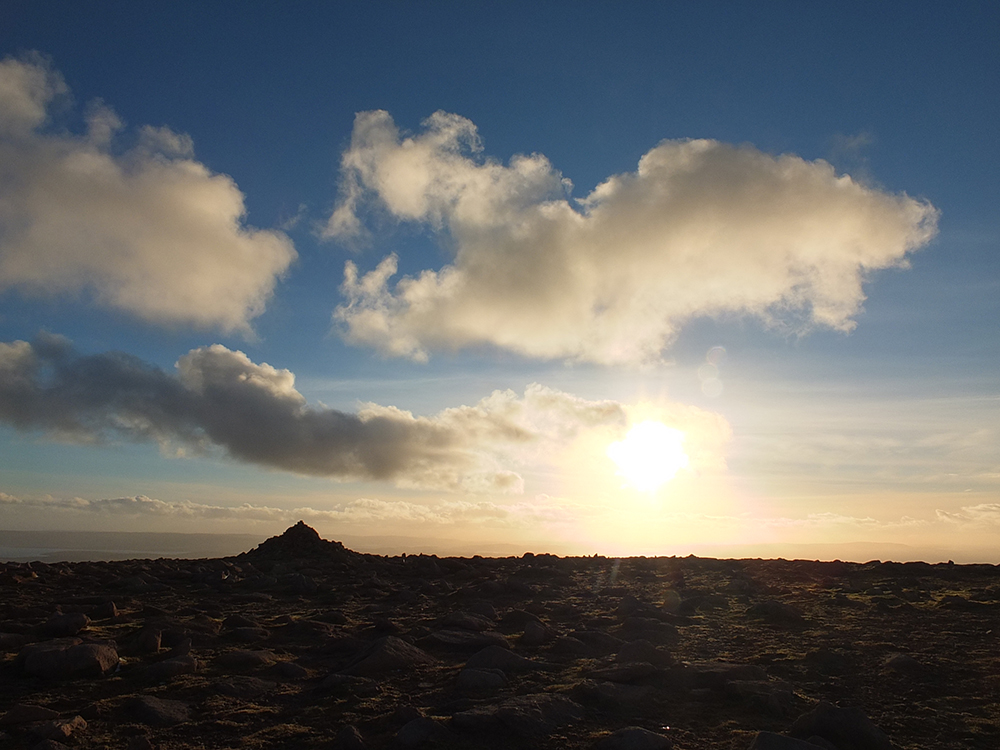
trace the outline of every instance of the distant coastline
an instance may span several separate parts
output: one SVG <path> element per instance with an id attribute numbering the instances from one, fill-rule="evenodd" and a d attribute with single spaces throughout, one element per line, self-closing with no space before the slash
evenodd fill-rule
<path id="1" fill-rule="evenodd" d="M 273 534 L 152 532 L 32 531 L 0 530 L 0 562 L 20 562 L 39 561 L 47 563 L 160 558 L 196 559 L 234 556 L 252 549 Z M 904 562 L 909 561 L 1000 564 L 1000 553 L 996 550 L 950 550 L 889 543 L 855 542 L 838 544 L 697 545 L 661 551 L 647 556 L 693 556 L 726 559 L 799 559 L 828 561 L 838 559 L 848 562 L 866 562 L 872 560 Z M 485 546 L 453 539 L 388 536 L 335 535 L 337 540 L 356 552 L 395 556 L 402 553 L 462 557 L 520 557 L 524 552 L 549 553 L 561 556 L 588 555 L 595 551 L 574 551 L 554 543 L 548 549 L 539 544 L 521 545 L 495 543 Z M 613 552 L 601 552 L 604 557 L 617 557 Z M 645 552 L 637 551 L 628 556 L 642 556 Z"/>
<path id="2" fill-rule="evenodd" d="M 0 530 L 0 561 L 9 562 L 41 561 L 46 562 L 171 558 L 193 559 L 227 557 L 249 550 L 264 540 L 261 535 L 239 534 L 145 532 L 39 531 L 16 531 Z"/>

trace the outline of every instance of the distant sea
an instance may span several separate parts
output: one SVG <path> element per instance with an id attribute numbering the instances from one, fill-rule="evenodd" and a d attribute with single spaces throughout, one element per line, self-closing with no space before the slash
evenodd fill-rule
<path id="1" fill-rule="evenodd" d="M 0 561 L 9 562 L 39 561 L 44 562 L 171 558 L 195 559 L 233 556 L 252 549 L 264 540 L 264 536 L 240 534 L 209 534 L 142 532 L 33 531 L 12 531 L 0 530 Z"/>
<path id="2" fill-rule="evenodd" d="M 232 534 L 140 532 L 34 531 L 0 531 L 0 562 L 44 562 L 171 558 L 196 559 L 228 557 L 250 550 L 278 531 L 256 534 Z M 748 558 L 865 561 L 910 561 L 1000 564 L 1000 549 L 953 550 L 911 547 L 903 544 L 858 542 L 838 544 L 691 545 L 658 551 L 644 550 L 617 554 L 695 556 L 733 559 Z M 519 556 L 526 551 L 563 555 L 587 555 L 597 551 L 569 549 L 552 543 L 518 544 L 486 544 L 456 539 L 422 537 L 329 535 L 321 534 L 324 538 L 335 539 L 354 551 L 379 555 L 422 554 L 470 557 L 477 554 L 487 557 Z M 605 556 L 616 557 L 615 552 L 601 551 Z"/>

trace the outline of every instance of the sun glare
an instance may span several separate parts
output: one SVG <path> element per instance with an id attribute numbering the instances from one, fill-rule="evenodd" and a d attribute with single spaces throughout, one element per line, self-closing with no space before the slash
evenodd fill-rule
<path id="1" fill-rule="evenodd" d="M 673 478 L 679 470 L 689 465 L 689 459 L 683 447 L 685 435 L 682 431 L 669 427 L 658 421 L 648 420 L 634 426 L 627 434 L 624 440 L 615 442 L 608 446 L 607 454 L 618 467 L 618 474 L 624 477 L 629 484 L 641 491 L 652 492 Z"/>

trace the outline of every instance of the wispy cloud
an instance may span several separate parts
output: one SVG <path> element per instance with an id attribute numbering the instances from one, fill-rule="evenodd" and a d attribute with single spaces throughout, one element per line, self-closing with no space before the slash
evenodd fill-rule
<path id="1" fill-rule="evenodd" d="M 76 135 L 48 126 L 53 103 L 69 94 L 63 78 L 38 55 L 0 61 L 0 290 L 15 288 L 23 293 L 49 296 L 87 292 L 101 305 L 122 310 L 152 323 L 172 325 L 184 324 L 250 333 L 250 320 L 262 313 L 278 278 L 297 256 L 290 240 L 281 232 L 255 229 L 244 224 L 244 195 L 230 177 L 214 173 L 194 158 L 192 139 L 167 128 L 143 127 L 126 139 L 119 116 L 99 101 L 89 105 L 86 134 Z"/>
<path id="2" fill-rule="evenodd" d="M 936 512 L 939 519 L 945 522 L 962 526 L 973 526 L 1000 527 L 1000 503 L 984 503 L 964 507 L 955 512 L 951 512 L 939 509 Z"/>
<path id="3" fill-rule="evenodd" d="M 643 156 L 635 172 L 612 176 L 578 202 L 568 197 L 571 186 L 543 155 L 515 156 L 507 165 L 482 156 L 476 125 L 457 115 L 438 112 L 426 120 L 422 132 L 404 137 L 386 111 L 359 113 L 350 144 L 342 158 L 340 199 L 326 226 L 324 235 L 349 241 L 365 233 L 370 208 L 397 220 L 423 223 L 446 235 L 455 255 L 451 264 L 391 283 L 399 264 L 392 254 L 367 274 L 348 261 L 342 290 L 347 300 L 334 314 L 348 340 L 395 355 L 425 360 L 430 350 L 489 344 L 537 357 L 632 363 L 657 359 L 685 322 L 699 316 L 727 314 L 754 316 L 771 325 L 801 332 L 817 325 L 849 332 L 864 300 L 863 281 L 874 270 L 905 264 L 906 255 L 935 236 L 938 211 L 928 203 L 867 187 L 835 172 L 830 164 L 707 140 L 664 141 Z"/>
<path id="4" fill-rule="evenodd" d="M 170 450 L 210 451 L 219 448 L 236 460 L 297 473 L 348 480 L 386 480 L 401 486 L 498 493 L 522 492 L 524 482 L 516 470 L 519 464 L 598 429 L 618 438 L 630 421 L 634 407 L 613 401 L 592 401 L 534 384 L 521 395 L 499 390 L 475 404 L 446 409 L 431 417 L 416 416 L 396 407 L 367 403 L 354 414 L 306 404 L 290 371 L 252 362 L 244 353 L 216 345 L 194 349 L 179 359 L 176 374 L 168 373 L 128 355 L 116 352 L 88 355 L 77 353 L 68 339 L 44 333 L 31 342 L 0 343 L 0 419 L 20 429 L 40 429 L 67 440 L 98 441 L 117 435 L 133 440 L 154 440 Z M 686 429 L 693 426 L 705 434 L 704 450 L 710 453 L 728 438 L 728 424 L 719 415 L 692 407 L 667 404 L 659 412 Z M 711 456 L 698 457 L 696 440 L 691 459 L 708 467 Z"/>

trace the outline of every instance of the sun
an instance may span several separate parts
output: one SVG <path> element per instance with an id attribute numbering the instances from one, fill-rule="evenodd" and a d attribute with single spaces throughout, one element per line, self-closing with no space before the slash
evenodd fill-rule
<path id="1" fill-rule="evenodd" d="M 624 440 L 615 442 L 608 446 L 607 454 L 618 467 L 618 474 L 624 477 L 629 484 L 641 491 L 652 492 L 673 478 L 680 469 L 688 467 L 689 459 L 683 447 L 685 433 L 655 420 L 647 420 L 636 425 L 628 432 Z"/>

